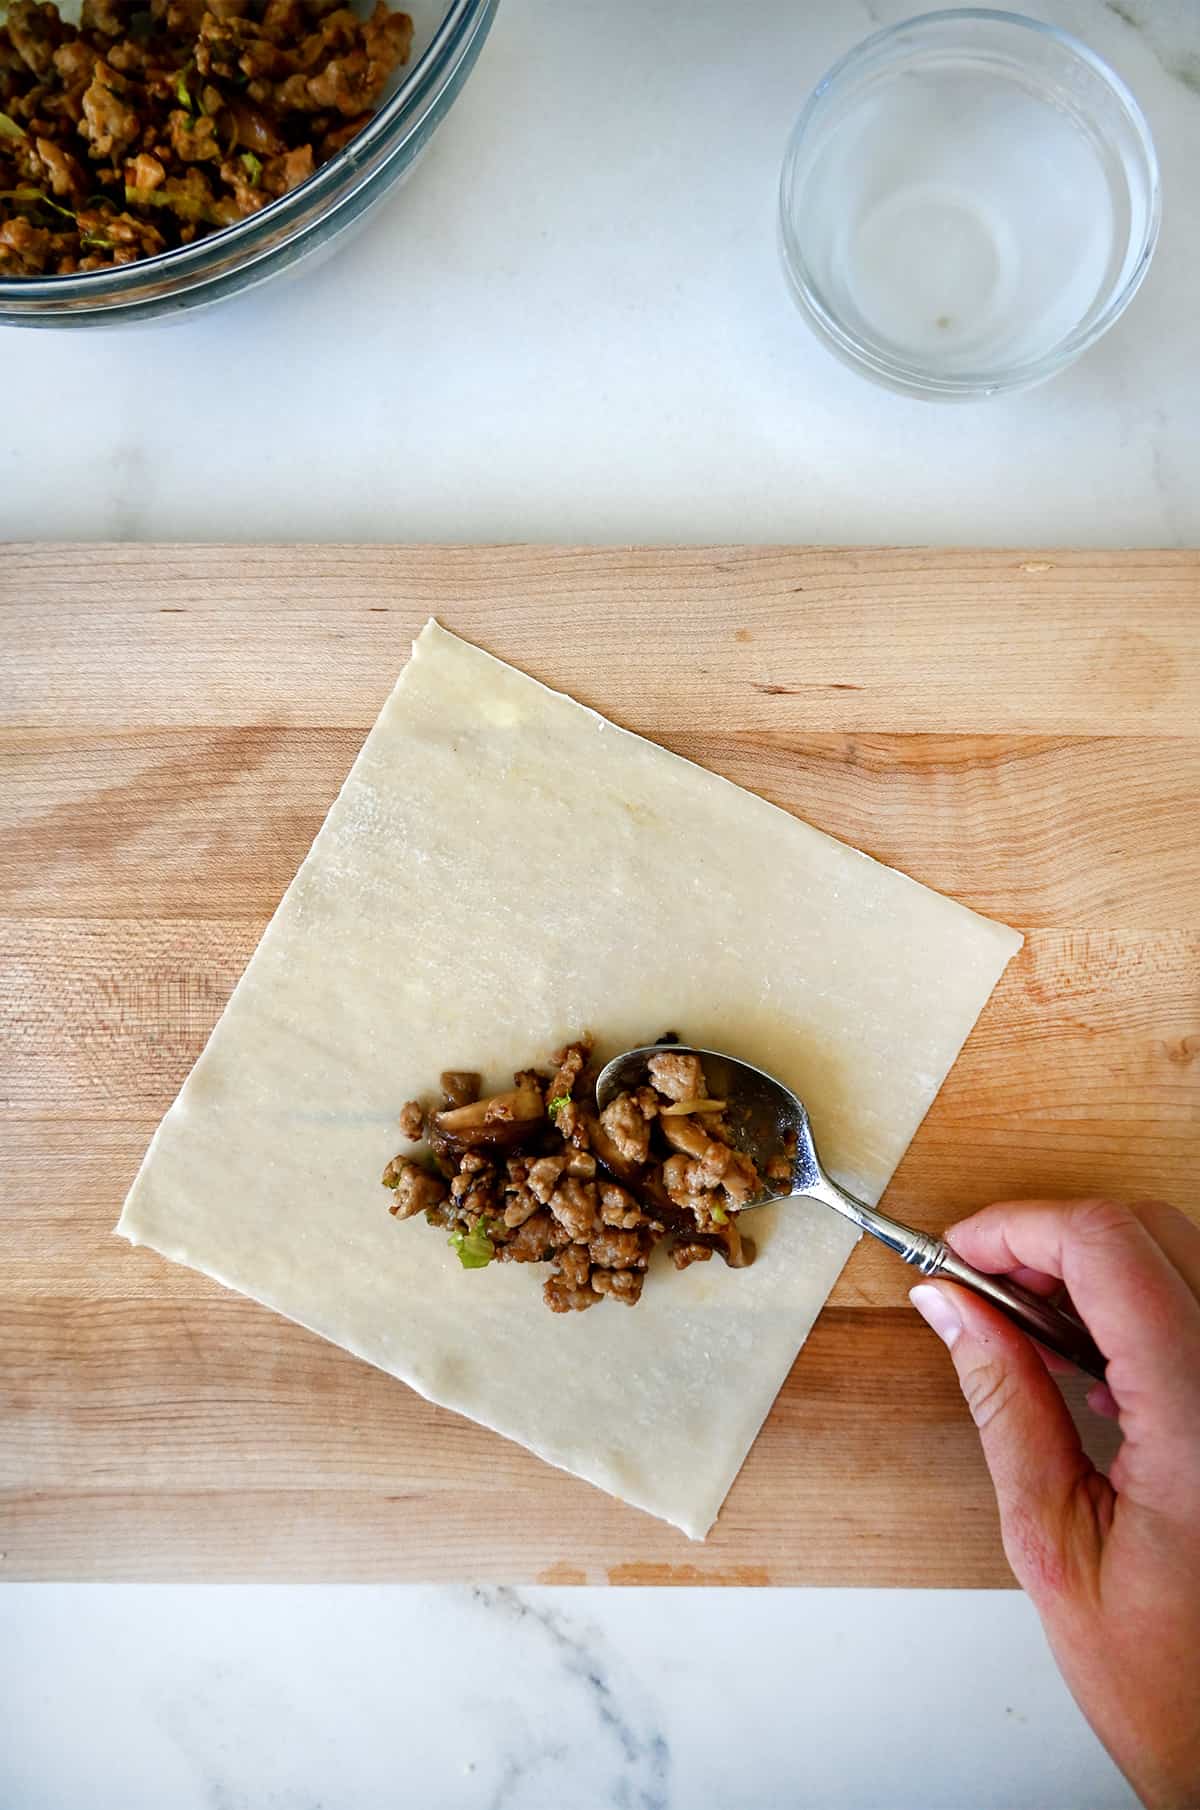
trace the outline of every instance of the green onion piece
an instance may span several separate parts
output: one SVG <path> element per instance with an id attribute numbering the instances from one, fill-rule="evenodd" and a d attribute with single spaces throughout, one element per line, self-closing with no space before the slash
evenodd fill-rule
<path id="1" fill-rule="evenodd" d="M 729 1214 L 722 1207 L 715 1205 L 710 1208 L 710 1213 L 713 1220 L 720 1225 L 724 1225 L 728 1223 Z"/>
<path id="2" fill-rule="evenodd" d="M 476 1269 L 484 1267 L 491 1261 L 495 1253 L 495 1247 L 488 1233 L 486 1219 L 481 1219 L 471 1231 L 456 1230 L 449 1235 L 448 1243 L 456 1252 L 464 1269 Z"/>
<path id="3" fill-rule="evenodd" d="M 174 91 L 182 106 L 189 112 L 193 111 L 193 104 L 186 80 L 187 72 L 185 68 L 177 73 L 174 84 Z"/>
<path id="4" fill-rule="evenodd" d="M 250 187 L 257 187 L 261 179 L 262 169 L 262 162 L 253 152 L 245 152 L 240 155 L 240 160 L 248 174 Z"/>
<path id="5" fill-rule="evenodd" d="M 186 223 L 213 222 L 212 211 L 201 199 L 180 191 L 182 185 L 170 178 L 164 186 L 154 189 L 125 185 L 126 206 L 167 208 Z"/>
<path id="6" fill-rule="evenodd" d="M 0 191 L 0 200 L 10 199 L 25 203 L 42 205 L 74 222 L 77 217 L 74 211 L 55 201 L 38 189 L 26 185 L 9 191 Z"/>
<path id="7" fill-rule="evenodd" d="M 549 1116 L 554 1117 L 559 1110 L 571 1103 L 571 1096 L 567 1094 L 560 1094 L 549 1101 L 547 1109 Z"/>
<path id="8" fill-rule="evenodd" d="M 6 139 L 16 141 L 23 141 L 27 138 L 27 134 L 19 124 L 6 113 L 0 111 L 0 139 Z"/>

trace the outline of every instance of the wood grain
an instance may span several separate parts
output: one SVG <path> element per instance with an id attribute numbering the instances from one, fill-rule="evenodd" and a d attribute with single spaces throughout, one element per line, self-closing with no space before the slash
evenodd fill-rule
<path id="1" fill-rule="evenodd" d="M 723 773 L 851 843 L 992 915 L 1014 912 L 1021 925 L 1159 927 L 1197 921 L 1200 881 L 1187 857 L 1196 842 L 1196 802 L 1200 794 L 1200 738 L 1138 738 L 1135 764 L 1126 738 L 844 733 L 764 734 L 696 729 L 656 737 L 675 752 Z M 208 732 L 145 730 L 124 734 L 44 734 L 10 752 L 6 762 L 6 860 L 0 874 L 0 913 L 33 916 L 269 917 L 295 869 L 295 849 L 308 846 L 361 744 L 365 729 L 357 730 L 222 728 Z M 1160 805 L 1147 819 L 1143 807 L 1148 790 Z"/>
<path id="2" fill-rule="evenodd" d="M 80 548 L 38 546 L 7 550 L 3 586 L 13 613 L 4 717 L 26 729 L 186 727 L 370 727 L 415 634 L 429 614 L 633 729 L 660 737 L 694 732 L 698 721 L 744 735 L 832 730 L 1193 735 L 1200 682 L 1196 556 L 1187 552 L 1112 553 L 740 548 L 689 549 L 423 548 Z"/>
<path id="3" fill-rule="evenodd" d="M 319 824 L 427 613 L 643 732 L 1027 933 L 1028 938 L 900 1167 L 887 1199 L 894 1212 L 932 1229 L 994 1196 L 1041 1192 L 1164 1193 L 1193 1208 L 1200 1142 L 1200 559 L 1197 555 L 750 549 L 37 548 L 0 550 L 5 676 L 0 692 L 0 1111 L 0 1377 L 6 1433 L 0 1452 L 0 1548 L 6 1577 L 386 1578 L 477 1577 L 572 1582 L 1003 1584 L 1009 1581 L 976 1440 L 941 1350 L 904 1303 L 909 1274 L 877 1247 L 860 1247 L 794 1369 L 709 1541 L 698 1547 L 192 1272 L 128 1247 L 110 1231 L 139 1160 Z"/>

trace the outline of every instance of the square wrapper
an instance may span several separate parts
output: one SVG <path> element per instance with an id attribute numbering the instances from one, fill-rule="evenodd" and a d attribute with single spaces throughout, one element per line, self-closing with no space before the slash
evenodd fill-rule
<path id="1" fill-rule="evenodd" d="M 755 1212 L 756 1265 L 739 1273 L 713 1262 L 679 1274 L 658 1262 L 636 1309 L 605 1301 L 587 1315 L 552 1316 L 541 1303 L 541 1268 L 509 1265 L 465 1273 L 439 1233 L 391 1219 L 377 1177 L 401 1143 L 394 1121 L 404 1099 L 429 1093 L 443 1067 L 479 1068 L 490 1087 L 587 1028 L 604 1057 L 673 1029 L 688 1041 L 726 1049 L 778 1074 L 805 1098 L 826 1165 L 853 1193 L 877 1201 L 1020 937 L 828 837 L 753 795 L 616 726 L 430 623 L 195 1067 L 159 1128 L 125 1205 L 118 1231 L 255 1298 L 556 1464 L 703 1538 L 857 1235 L 831 1212 L 801 1203 Z"/>

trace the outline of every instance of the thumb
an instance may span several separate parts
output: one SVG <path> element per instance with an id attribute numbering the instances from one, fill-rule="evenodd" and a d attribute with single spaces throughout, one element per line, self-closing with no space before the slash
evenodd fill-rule
<path id="1" fill-rule="evenodd" d="M 1032 1341 L 988 1302 L 951 1283 L 921 1283 L 910 1291 L 911 1302 L 948 1348 L 964 1394 L 979 1433 L 998 1502 L 1004 1550 L 1016 1578 L 1036 1602 L 1061 1593 L 1085 1555 L 1075 1549 L 1081 1483 L 1095 1475 L 1066 1406 Z"/>

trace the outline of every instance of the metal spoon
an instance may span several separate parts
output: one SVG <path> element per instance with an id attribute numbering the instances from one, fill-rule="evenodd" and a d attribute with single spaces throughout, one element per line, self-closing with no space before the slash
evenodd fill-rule
<path id="1" fill-rule="evenodd" d="M 630 1050 L 606 1065 L 597 1080 L 596 1097 L 601 1112 L 617 1094 L 645 1084 L 649 1057 L 668 1053 L 700 1057 L 711 1096 L 728 1103 L 727 1120 L 732 1141 L 763 1170 L 768 1161 L 795 1146 L 791 1187 L 783 1193 L 764 1193 L 748 1204 L 753 1207 L 796 1196 L 818 1200 L 842 1214 L 928 1276 L 945 1276 L 987 1299 L 1045 1347 L 1071 1361 L 1088 1375 L 1103 1381 L 1106 1361 L 1084 1326 L 1074 1316 L 1029 1293 L 1005 1278 L 974 1270 L 943 1241 L 898 1222 L 849 1194 L 828 1176 L 820 1163 L 804 1103 L 778 1080 L 751 1065 L 719 1052 L 666 1043 Z"/>

